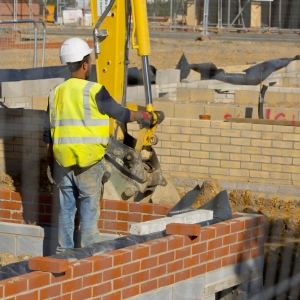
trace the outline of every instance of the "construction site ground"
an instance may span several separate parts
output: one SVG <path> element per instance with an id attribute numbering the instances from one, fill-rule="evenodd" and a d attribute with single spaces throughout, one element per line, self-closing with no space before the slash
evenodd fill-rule
<path id="1" fill-rule="evenodd" d="M 284 194 L 273 197 L 263 197 L 250 191 L 236 190 L 228 192 L 231 206 L 233 211 L 264 214 L 267 220 L 265 258 L 265 289 L 270 284 L 284 280 L 299 272 L 299 253 L 298 246 L 300 230 L 300 222 L 298 218 L 300 214 L 300 199 L 286 198 Z M 151 65 L 158 69 L 174 69 L 183 53 L 185 54 L 189 63 L 202 63 L 209 62 L 214 63 L 218 68 L 222 67 L 226 72 L 231 72 L 230 66 L 247 65 L 251 66 L 260 62 L 273 59 L 287 57 L 293 57 L 300 54 L 300 44 L 281 42 L 268 42 L 267 35 L 264 42 L 224 41 L 209 40 L 201 41 L 182 39 L 157 38 L 151 39 L 151 55 L 149 60 Z M 22 186 L 30 189 L 30 179 L 22 180 L 21 176 L 13 178 L 4 173 L 0 173 L 0 189 L 18 190 Z M 209 200 L 223 188 L 215 181 L 211 181 L 204 184 L 197 205 Z M 52 66 L 59 65 L 59 49 L 45 49 L 45 66 Z M 13 61 L 13 57 L 21 54 L 21 50 L 4 50 L 5 55 L 1 55 L 0 61 L 12 62 L 4 68 L 18 68 Z M 27 256 L 15 257 L 0 253 L 0 266 L 19 260 L 27 259 Z M 141 68 L 141 61 L 134 50 L 130 50 L 130 62 L 129 67 L 136 67 Z M 282 297 L 275 299 L 299 299 L 299 285 L 288 294 L 282 294 Z M 46 193 L 51 191 L 46 178 L 41 178 L 40 183 L 40 191 Z M 47 36 L 47 42 L 62 42 L 70 36 Z M 300 38 L 296 34 L 295 39 Z"/>

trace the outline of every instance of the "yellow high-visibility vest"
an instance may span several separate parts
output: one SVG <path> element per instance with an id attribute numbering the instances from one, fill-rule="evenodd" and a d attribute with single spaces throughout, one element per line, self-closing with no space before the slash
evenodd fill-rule
<path id="1" fill-rule="evenodd" d="M 95 164 L 103 158 L 109 139 L 109 116 L 101 114 L 98 109 L 95 97 L 102 87 L 100 84 L 76 78 L 71 78 L 58 86 L 50 92 L 49 101 L 49 109 L 51 136 L 53 141 L 53 150 L 55 159 L 64 167 L 76 165 L 80 167 L 86 167 Z"/>

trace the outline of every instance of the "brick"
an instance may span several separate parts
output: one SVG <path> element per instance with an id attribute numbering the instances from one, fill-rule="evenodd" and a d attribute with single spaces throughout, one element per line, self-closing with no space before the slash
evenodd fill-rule
<path id="1" fill-rule="evenodd" d="M 93 269 L 93 263 L 91 261 L 87 260 L 80 260 L 75 264 L 73 266 L 73 278 L 85 275 L 91 273 Z"/>
<path id="2" fill-rule="evenodd" d="M 116 200 L 101 200 L 104 201 L 104 208 L 107 210 L 113 210 L 128 211 L 129 203 L 127 202 Z"/>
<path id="3" fill-rule="evenodd" d="M 175 259 L 178 259 L 188 257 L 191 255 L 191 247 L 186 247 L 175 251 Z"/>
<path id="4" fill-rule="evenodd" d="M 221 238 L 217 238 L 211 241 L 208 241 L 208 248 L 206 249 L 210 250 L 214 250 L 213 249 L 222 247 L 222 238 L 220 237 Z"/>
<path id="5" fill-rule="evenodd" d="M 83 285 L 82 284 L 82 278 L 78 278 L 70 281 L 67 281 L 62 283 L 62 293 L 67 293 L 81 289 Z"/>
<path id="6" fill-rule="evenodd" d="M 118 298 L 115 298 L 115 300 L 124 299 L 131 297 L 132 297 L 139 294 L 139 285 L 135 285 L 137 286 L 131 286 L 128 288 L 126 288 L 121 291 L 121 295 L 120 294 Z M 109 297 L 111 298 L 107 298 L 106 300 L 113 300 L 113 298 Z M 120 296 L 122 295 L 122 297 Z"/>
<path id="7" fill-rule="evenodd" d="M 231 234 L 227 236 L 224 236 L 223 239 L 223 245 L 226 245 L 235 243 L 237 240 L 237 234 L 235 233 L 236 234 Z"/>
<path id="8" fill-rule="evenodd" d="M 216 260 L 212 262 L 208 262 L 207 265 L 207 272 L 208 272 L 221 268 L 222 264 L 222 260 L 221 259 L 217 259 L 219 260 Z"/>
<path id="9" fill-rule="evenodd" d="M 132 212 L 138 212 L 142 213 L 153 214 L 153 205 L 149 203 L 136 203 L 133 202 L 129 203 L 129 211 Z"/>
<path id="10" fill-rule="evenodd" d="M 141 262 L 139 261 L 135 262 L 134 262 L 124 265 L 122 268 L 122 274 L 123 276 L 129 274 L 135 273 L 140 271 L 141 269 L 140 264 L 141 266 Z M 143 269 L 145 269 L 144 267 Z"/>
<path id="11" fill-rule="evenodd" d="M 215 228 L 211 227 L 204 227 L 206 228 L 201 228 L 201 241 L 207 240 L 215 238 Z"/>
<path id="12" fill-rule="evenodd" d="M 150 291 L 158 289 L 157 288 L 157 279 L 153 279 L 155 280 L 148 281 L 146 282 L 141 284 L 140 287 L 140 293 L 142 294 Z"/>
<path id="13" fill-rule="evenodd" d="M 129 224 L 126 222 L 115 222 L 105 221 L 104 224 L 103 228 L 108 230 L 123 231 L 128 232 L 128 228 Z"/>
<path id="14" fill-rule="evenodd" d="M 47 299 L 52 298 L 54 297 L 62 294 L 61 291 L 61 285 L 59 284 L 55 285 L 52 285 L 43 289 L 40 290 L 40 299 Z"/>
<path id="15" fill-rule="evenodd" d="M 28 292 L 25 294 L 16 296 L 14 299 L 17 300 L 29 300 L 27 299 L 34 300 L 38 300 L 39 298 L 39 292 L 37 291 L 31 291 L 33 292 Z"/>
<path id="16" fill-rule="evenodd" d="M 242 147 L 242 153 L 249 154 L 258 154 L 256 155 L 265 154 L 261 152 L 267 149 L 263 149 L 256 147 Z"/>
<path id="17" fill-rule="evenodd" d="M 9 219 L 10 219 L 11 215 L 10 211 L 8 210 L 4 210 L 0 209 L 0 218 Z"/>
<path id="18" fill-rule="evenodd" d="M 142 216 L 141 218 L 141 214 L 135 213 L 127 213 L 119 212 L 118 215 L 117 219 L 121 221 L 136 222 L 138 223 L 141 222 Z"/>
<path id="19" fill-rule="evenodd" d="M 183 235 L 192 236 L 200 236 L 201 226 L 197 224 L 185 224 L 175 223 L 171 223 L 166 225 L 166 233 L 169 234 Z"/>
<path id="20" fill-rule="evenodd" d="M 126 247 L 126 251 L 127 250 L 131 252 L 131 259 L 132 261 L 136 260 L 140 260 L 141 259 L 149 256 L 149 251 L 150 253 L 149 247 L 145 247 L 140 245 L 136 245 L 132 246 Z"/>
<path id="21" fill-rule="evenodd" d="M 131 253 L 126 251 L 127 250 L 119 249 L 121 250 L 117 250 L 111 251 L 105 255 L 110 256 L 112 256 L 113 260 L 113 266 L 115 266 L 127 263 L 131 261 Z"/>
<path id="22" fill-rule="evenodd" d="M 179 272 L 175 273 L 175 282 L 183 281 L 188 279 L 191 278 L 191 270 L 189 269 L 187 270 L 183 270 Z"/>
<path id="23" fill-rule="evenodd" d="M 202 262 L 206 262 L 214 259 L 215 258 L 213 249 L 212 251 L 208 251 L 204 253 L 201 253 L 200 256 L 200 263 Z"/>
<path id="24" fill-rule="evenodd" d="M 64 272 L 68 269 L 70 264 L 68 260 L 58 259 L 48 257 L 44 257 L 38 256 L 37 257 L 33 257 L 29 259 L 28 265 L 29 269 L 34 270 L 42 271 L 43 272 L 60 273 Z"/>
<path id="25" fill-rule="evenodd" d="M 104 270 L 103 273 L 103 280 L 106 281 L 114 279 L 121 276 L 121 269 L 122 271 L 121 267 L 115 267 L 117 268 L 112 268 L 108 270 Z"/>
<path id="26" fill-rule="evenodd" d="M 132 283 L 133 285 L 139 283 L 144 282 L 149 280 L 150 272 L 149 270 L 144 270 L 142 271 L 141 271 L 137 273 L 131 275 Z"/>
<path id="27" fill-rule="evenodd" d="M 146 269 L 153 268 L 151 267 L 156 267 L 158 264 L 158 256 L 156 255 L 157 256 L 150 257 L 143 260 L 141 260 L 141 270 Z"/>
<path id="28" fill-rule="evenodd" d="M 115 212 L 105 211 L 101 211 L 100 214 L 100 218 L 103 219 L 113 220 L 117 220 L 117 213 Z"/>
<path id="29" fill-rule="evenodd" d="M 183 260 L 175 260 L 177 261 L 170 262 L 167 266 L 167 273 L 172 273 L 183 269 Z"/>
<path id="30" fill-rule="evenodd" d="M 230 233 L 230 225 L 228 224 L 223 223 L 219 223 L 217 224 L 211 225 L 216 228 L 216 237 L 222 236 Z"/>
<path id="31" fill-rule="evenodd" d="M 207 270 L 207 264 L 201 264 L 203 265 L 199 265 L 191 269 L 191 277 L 195 277 L 199 275 L 205 274 Z"/>
<path id="32" fill-rule="evenodd" d="M 200 260 L 199 261 L 199 256 L 198 254 L 196 255 L 191 255 L 188 257 L 184 258 L 184 268 L 186 269 L 196 265 L 199 264 Z"/>
<path id="33" fill-rule="evenodd" d="M 123 289 L 123 288 L 128 286 L 132 284 L 131 278 L 131 274 L 130 276 L 123 276 L 120 278 L 116 278 L 118 279 L 113 280 L 113 288 L 114 290 Z"/>
<path id="34" fill-rule="evenodd" d="M 19 277 L 14 277 L 3 280 L 1 282 L 2 290 L 4 287 L 4 294 L 6 300 L 8 296 L 11 296 L 22 292 L 27 290 L 27 281 L 24 277 L 18 276 Z"/>
<path id="35" fill-rule="evenodd" d="M 34 272 L 26 274 L 26 278 L 28 281 L 28 289 L 31 290 L 45 286 L 50 284 L 50 275 L 46 273 L 38 272 Z"/>
<path id="36" fill-rule="evenodd" d="M 89 299 L 92 297 L 92 289 L 91 287 L 87 287 L 87 288 L 82 289 L 79 291 L 73 292 L 72 295 L 72 300 L 76 300 Z"/>
<path id="37" fill-rule="evenodd" d="M 228 255 L 229 253 L 229 246 L 226 246 L 215 250 L 214 256 L 216 257 L 214 258 L 220 258 Z"/>
<path id="38" fill-rule="evenodd" d="M 175 278 L 174 274 L 169 274 L 166 276 L 158 278 L 158 288 L 165 287 L 163 286 L 168 286 L 174 284 L 175 280 Z"/>
<path id="39" fill-rule="evenodd" d="M 237 260 L 237 256 L 235 255 L 231 255 L 233 256 L 227 256 L 229 257 L 222 258 L 222 267 L 224 267 L 229 265 L 236 264 Z"/>
<path id="40" fill-rule="evenodd" d="M 112 282 L 110 281 L 108 282 L 106 282 L 102 284 L 97 285 L 93 287 L 93 295 L 94 297 L 97 296 L 106 294 L 110 292 L 111 292 L 112 288 Z"/>
<path id="41" fill-rule="evenodd" d="M 92 273 L 91 271 L 91 275 L 87 275 L 82 278 L 83 280 L 83 284 L 84 288 L 86 286 L 97 285 L 101 283 L 102 283 L 103 279 L 102 276 L 104 275 L 101 273 Z"/>
<path id="42" fill-rule="evenodd" d="M 0 193 L 0 199 L 10 200 L 11 194 L 16 194 L 21 195 L 18 193 L 16 193 L 5 190 L 1 190 Z M 12 200 L 14 200 L 13 198 Z"/>
<path id="43" fill-rule="evenodd" d="M 166 264 L 170 262 L 174 261 L 175 257 L 175 253 L 173 250 L 172 252 L 168 252 L 164 254 L 158 256 L 158 265 Z"/>
<path id="44" fill-rule="evenodd" d="M 160 265 L 160 266 L 153 268 L 150 269 L 150 279 L 156 278 L 161 276 L 165 274 L 166 274 L 166 265 Z"/>

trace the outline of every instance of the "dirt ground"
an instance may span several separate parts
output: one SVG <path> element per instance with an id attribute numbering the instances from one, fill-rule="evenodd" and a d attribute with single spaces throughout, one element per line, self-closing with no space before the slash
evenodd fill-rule
<path id="1" fill-rule="evenodd" d="M 264 198 L 254 194 L 250 191 L 229 191 L 230 204 L 233 211 L 262 214 L 266 216 L 267 225 L 266 229 L 267 235 L 265 257 L 265 288 L 299 273 L 293 265 L 299 265 L 298 260 L 299 253 L 298 248 L 300 229 L 300 222 L 297 218 L 300 214 L 300 203 L 297 199 L 285 201 L 284 197 Z M 218 67 L 245 65 L 250 66 L 259 62 L 277 58 L 292 57 L 300 54 L 300 44 L 293 43 L 271 42 L 266 41 L 262 42 L 246 42 L 220 41 L 213 40 L 203 41 L 180 39 L 164 39 L 156 38 L 151 40 L 151 55 L 149 59 L 150 64 L 159 69 L 174 69 L 183 53 L 185 54 L 189 63 L 197 63 L 212 62 Z M 17 190 L 22 186 L 30 189 L 30 178 L 22 181 L 19 175 L 12 179 L 6 174 L 0 173 L 0 188 Z M 0 63 L 2 68 L 18 68 L 17 58 L 21 53 L 16 50 L 1 50 Z M 58 49 L 46 49 L 45 58 L 45 66 L 59 65 Z M 28 258 L 28 256 L 15 257 L 5 254 L 0 254 L 0 266 L 9 263 Z M 206 197 L 211 197 L 221 189 L 217 181 L 209 184 L 205 189 Z M 276 299 L 289 299 L 293 300 L 300 299 L 299 289 L 293 289 L 288 293 L 284 293 Z M 129 67 L 141 67 L 141 61 L 134 50 L 130 50 L 130 62 Z M 51 188 L 45 177 L 39 179 L 41 192 L 51 192 Z M 48 36 L 47 41 L 63 41 L 70 36 Z M 200 205 L 206 199 L 198 199 Z M 294 37 L 299 39 L 298 35 Z"/>

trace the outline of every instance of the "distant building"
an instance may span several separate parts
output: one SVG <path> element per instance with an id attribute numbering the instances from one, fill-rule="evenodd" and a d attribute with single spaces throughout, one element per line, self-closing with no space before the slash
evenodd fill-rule
<path id="1" fill-rule="evenodd" d="M 39 0 L 18 0 L 17 11 L 16 9 L 17 16 L 16 20 L 28 19 L 30 19 L 39 20 L 40 10 Z M 1 0 L 0 3 L 0 19 L 3 20 L 13 20 L 14 18 L 14 0 Z"/>

